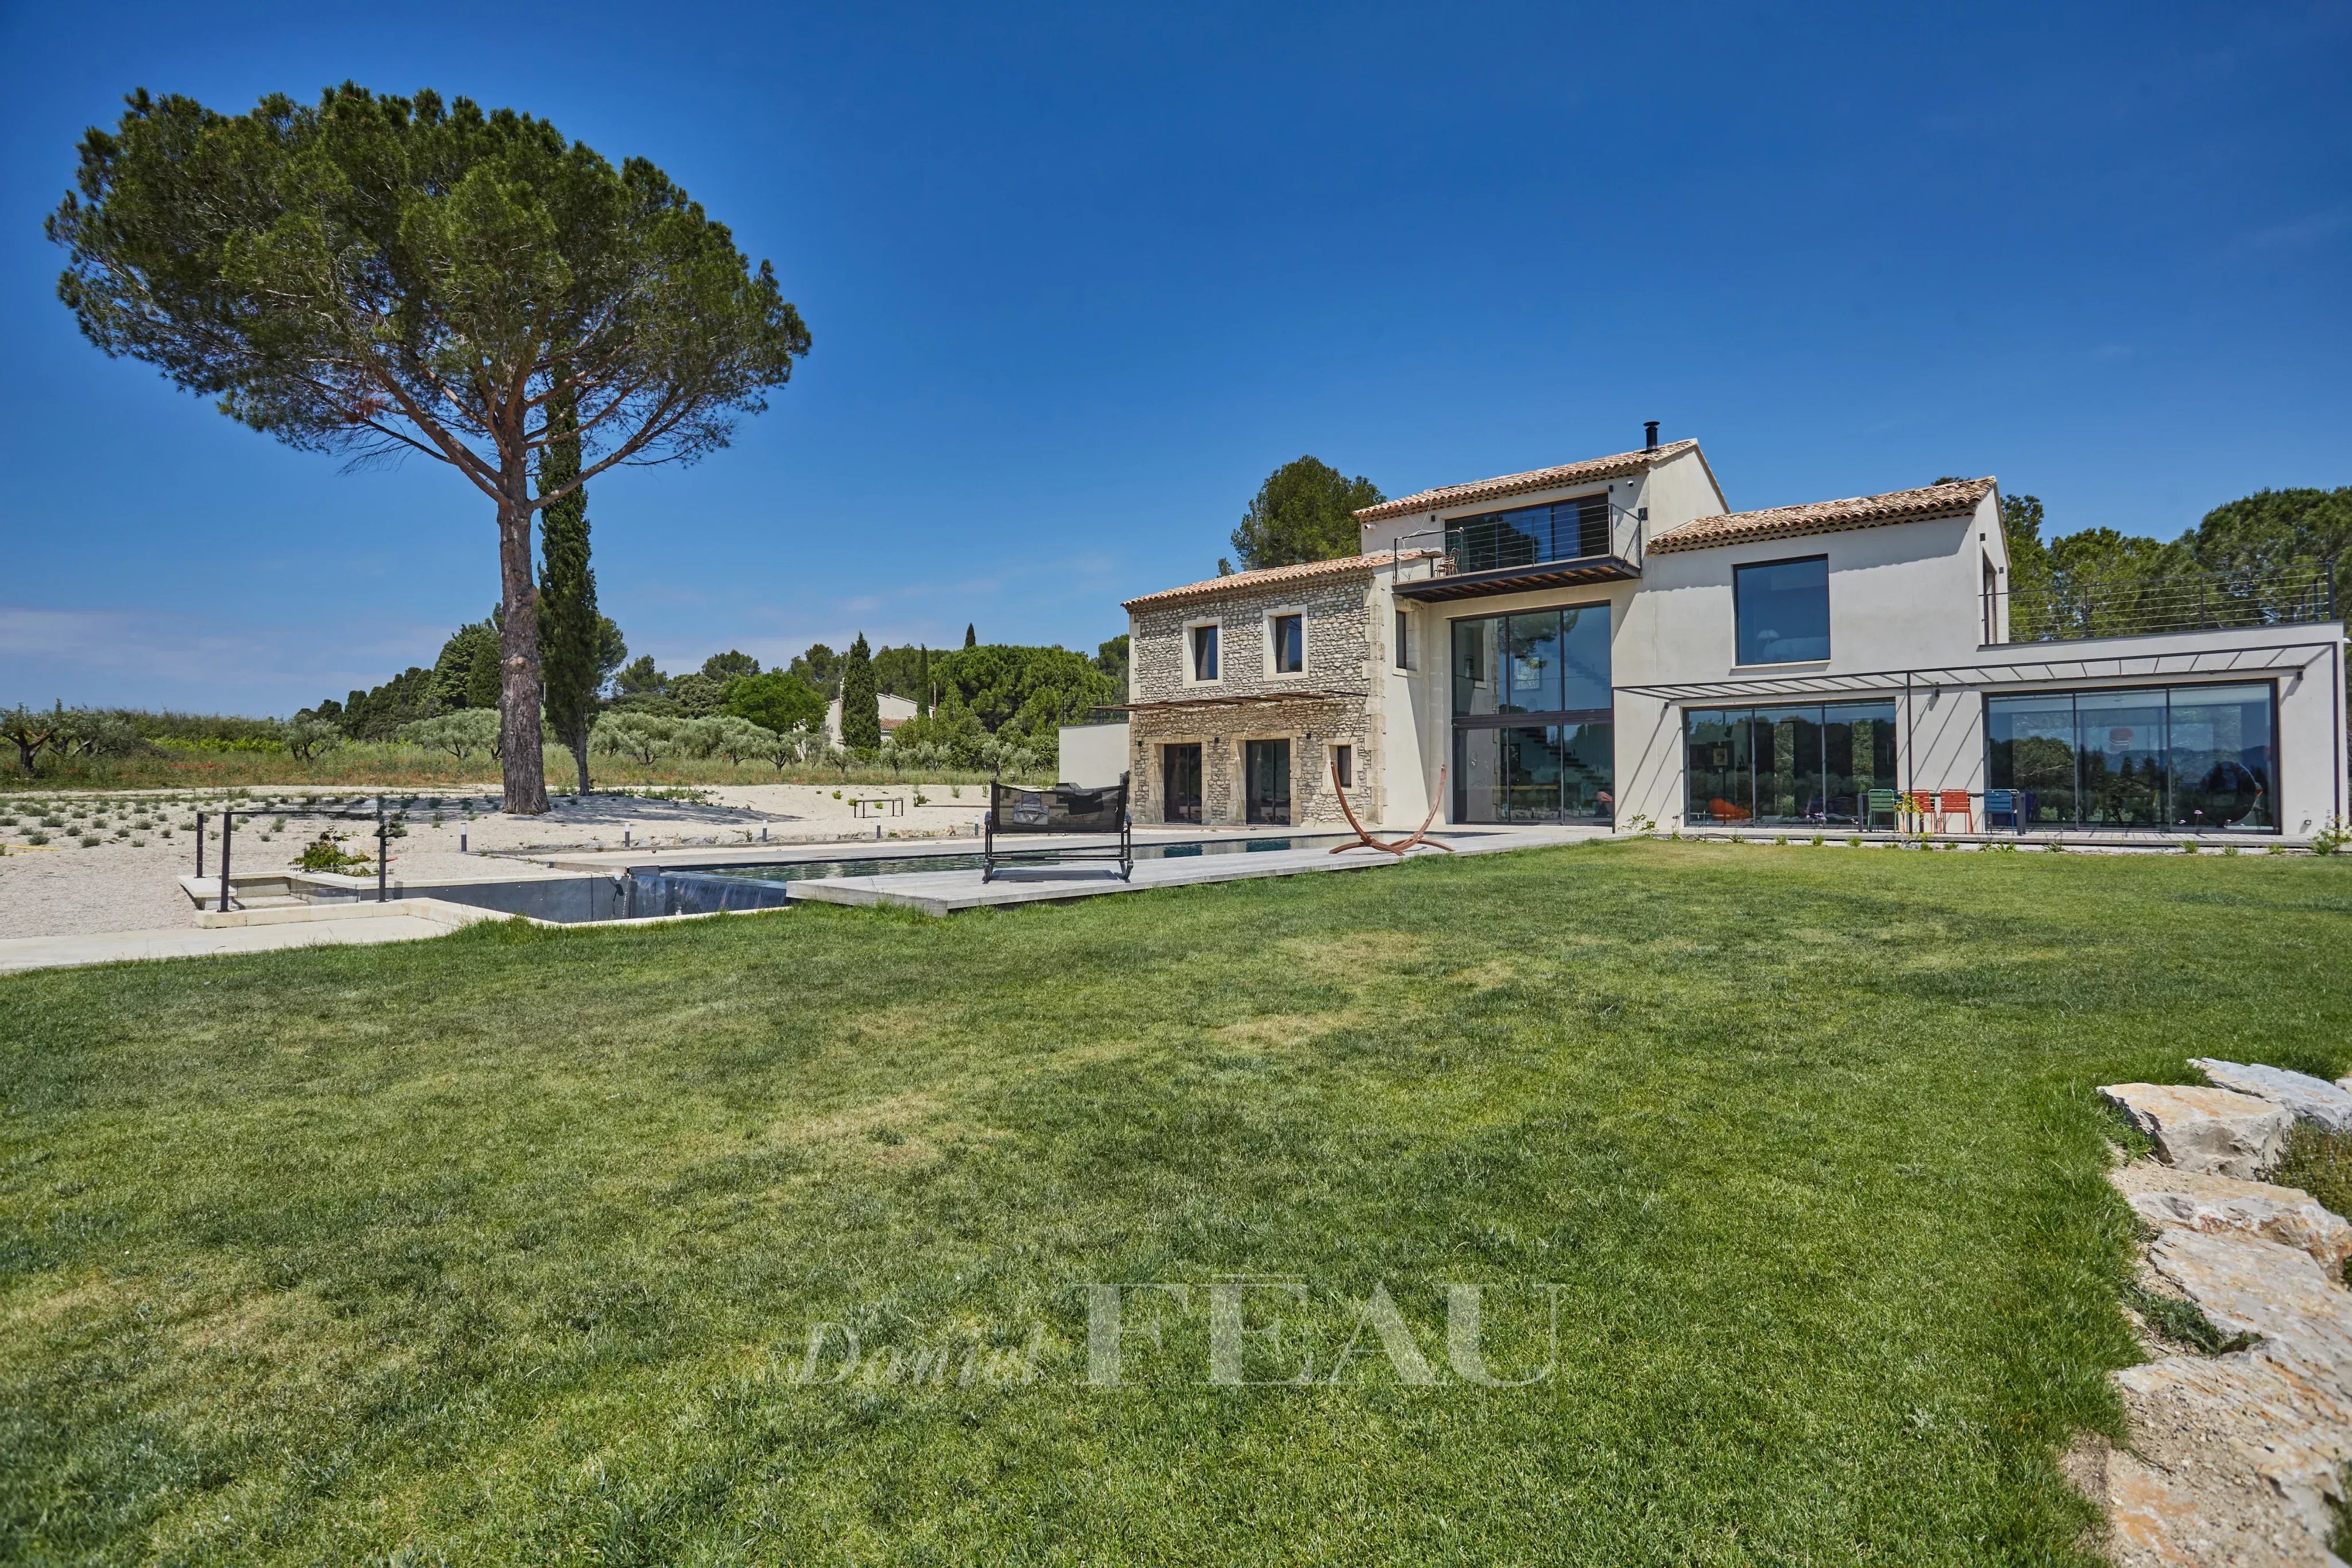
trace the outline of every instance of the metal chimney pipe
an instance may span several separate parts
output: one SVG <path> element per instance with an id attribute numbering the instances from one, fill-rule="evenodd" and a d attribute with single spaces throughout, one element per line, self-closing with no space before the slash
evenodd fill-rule
<path id="1" fill-rule="evenodd" d="M 1645 451 L 1654 451 L 1658 449 L 1658 433 L 1660 422 L 1654 420 L 1645 422 Z"/>

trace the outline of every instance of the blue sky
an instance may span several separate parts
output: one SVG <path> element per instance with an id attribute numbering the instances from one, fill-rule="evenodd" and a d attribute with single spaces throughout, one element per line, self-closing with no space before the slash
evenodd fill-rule
<path id="1" fill-rule="evenodd" d="M 591 495 L 603 601 L 637 650 L 677 669 L 731 645 L 775 661 L 813 641 L 1022 641 L 1091 648 L 1124 627 L 1120 598 L 1208 574 L 1249 496 L 1275 465 L 1308 451 L 1395 494 L 1636 446 L 1643 419 L 1702 441 L 1735 508 L 1830 497 L 1983 473 L 2046 499 L 2053 524 L 2176 535 L 2214 504 L 2260 487 L 2352 484 L 2352 9 L 2342 5 L 2168 7 L 1679 6 L 1142 9 L 112 5 L 104 16 L 12 3 L 0 15 L 0 697 L 279 713 L 429 660 L 453 624 L 485 614 L 497 589 L 492 520 L 478 492 L 437 463 L 360 473 L 279 446 L 82 340 L 52 291 L 61 259 L 39 227 L 69 183 L 75 140 L 138 85 L 234 110 L 349 78 L 386 92 L 434 88 L 538 113 L 609 156 L 649 156 L 775 266 L 814 333 L 814 355 L 731 448 L 699 465 L 611 477 Z"/>

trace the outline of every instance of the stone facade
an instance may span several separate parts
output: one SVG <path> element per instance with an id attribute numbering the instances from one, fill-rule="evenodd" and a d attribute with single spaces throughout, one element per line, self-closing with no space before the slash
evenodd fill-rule
<path id="1" fill-rule="evenodd" d="M 1130 716 L 1132 810 L 1137 822 L 1164 822 L 1164 747 L 1173 743 L 1202 746 L 1203 824 L 1237 824 L 1245 821 L 1244 746 L 1250 740 L 1286 739 L 1291 743 L 1291 822 L 1345 825 L 1330 781 L 1331 747 L 1346 744 L 1354 751 L 1349 799 L 1367 823 L 1381 819 L 1381 754 L 1384 741 L 1371 694 L 1385 654 L 1385 629 L 1374 612 L 1375 574 L 1366 570 L 1320 580 L 1193 593 L 1130 608 L 1131 702 L 1181 704 L 1171 707 L 1143 706 Z M 1302 614 L 1307 669 L 1295 676 L 1271 672 L 1270 618 L 1282 613 Z M 1220 679 L 1213 684 L 1186 680 L 1191 629 L 1205 622 L 1220 626 Z"/>

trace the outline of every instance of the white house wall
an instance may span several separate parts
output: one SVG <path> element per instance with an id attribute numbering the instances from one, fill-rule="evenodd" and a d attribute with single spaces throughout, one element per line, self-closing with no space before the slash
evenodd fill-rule
<path id="1" fill-rule="evenodd" d="M 1649 507 L 1647 538 L 1699 517 L 1723 515 L 1728 507 L 1699 450 L 1693 448 L 1654 468 L 1633 505 Z"/>

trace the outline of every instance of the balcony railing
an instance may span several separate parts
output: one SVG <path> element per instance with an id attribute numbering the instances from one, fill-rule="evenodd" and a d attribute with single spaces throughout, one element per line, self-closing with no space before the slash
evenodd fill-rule
<path id="1" fill-rule="evenodd" d="M 1399 593 L 1411 599 L 1449 599 L 1511 591 L 1559 582 L 1633 578 L 1641 574 L 1643 552 L 1643 520 L 1601 496 L 1556 504 L 1516 508 L 1459 519 L 1397 539 L 1402 547 L 1439 545 L 1443 551 L 1431 579 L 1399 586 Z"/>
<path id="2" fill-rule="evenodd" d="M 2026 589 L 1986 591 L 1983 596 L 1983 632 L 1987 644 L 2039 643 L 2326 622 L 2338 618 L 2333 559 L 2235 572 L 2158 576 L 2141 579 L 2068 581 Z"/>

